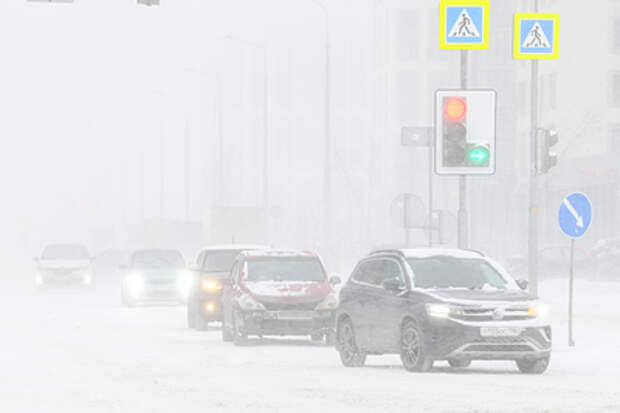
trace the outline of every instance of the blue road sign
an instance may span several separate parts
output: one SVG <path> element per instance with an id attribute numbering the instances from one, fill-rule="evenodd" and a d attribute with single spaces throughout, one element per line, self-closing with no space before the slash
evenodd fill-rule
<path id="1" fill-rule="evenodd" d="M 445 44 L 482 44 L 484 39 L 484 29 L 483 24 L 484 10 L 484 6 L 446 6 Z"/>
<path id="2" fill-rule="evenodd" d="M 559 55 L 559 14 L 545 13 L 515 13 L 514 32 L 514 57 L 518 59 L 557 59 Z"/>
<path id="3" fill-rule="evenodd" d="M 591 224 L 592 216 L 592 207 L 589 199 L 583 193 L 572 193 L 563 199 L 559 209 L 558 219 L 561 230 L 568 236 L 574 238 L 579 238 L 585 234 Z"/>

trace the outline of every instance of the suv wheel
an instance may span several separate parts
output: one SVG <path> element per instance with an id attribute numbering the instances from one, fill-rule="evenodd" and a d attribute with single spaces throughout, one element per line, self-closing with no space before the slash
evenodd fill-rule
<path id="1" fill-rule="evenodd" d="M 423 336 L 413 321 L 406 321 L 403 325 L 401 331 L 401 351 L 400 355 L 402 363 L 406 370 L 410 371 L 419 372 L 428 371 L 432 367 L 433 361 L 425 356 L 423 345 Z"/>
<path id="2" fill-rule="evenodd" d="M 233 310 L 232 323 L 233 336 L 233 340 L 234 344 L 239 346 L 247 344 L 247 335 L 243 330 L 242 322 L 240 322 L 242 317 L 238 310 Z"/>
<path id="3" fill-rule="evenodd" d="M 358 348 L 355 337 L 352 321 L 347 317 L 338 324 L 336 335 L 337 347 L 343 365 L 347 367 L 360 367 L 364 365 L 366 360 L 366 354 Z"/>
<path id="4" fill-rule="evenodd" d="M 225 315 L 222 315 L 221 329 L 221 333 L 222 339 L 225 342 L 229 342 L 233 341 L 233 333 L 230 331 L 228 326 L 226 322 L 226 318 Z"/>
<path id="5" fill-rule="evenodd" d="M 455 359 L 449 359 L 448 362 L 451 367 L 456 368 L 465 368 L 471 365 L 471 360 Z"/>
<path id="6" fill-rule="evenodd" d="M 550 360 L 550 355 L 540 359 L 534 360 L 526 360 L 528 359 L 516 360 L 517 366 L 522 373 L 529 374 L 541 374 L 545 372 L 548 367 Z"/>

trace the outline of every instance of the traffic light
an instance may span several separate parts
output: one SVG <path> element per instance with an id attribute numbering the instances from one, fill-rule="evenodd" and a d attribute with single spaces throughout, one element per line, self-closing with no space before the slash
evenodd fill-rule
<path id="1" fill-rule="evenodd" d="M 538 135 L 537 168 L 539 174 L 547 173 L 550 169 L 557 165 L 558 159 L 556 152 L 552 149 L 559 141 L 559 135 L 557 131 L 550 129 L 540 129 L 544 133 Z"/>
<path id="2" fill-rule="evenodd" d="M 435 138 L 435 169 L 438 174 L 493 174 L 495 167 L 494 153 L 495 141 L 495 90 L 437 90 L 436 95 Z"/>

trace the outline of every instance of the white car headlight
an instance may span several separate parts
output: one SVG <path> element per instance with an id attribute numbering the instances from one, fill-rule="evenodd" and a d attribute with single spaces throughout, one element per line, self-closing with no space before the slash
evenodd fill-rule
<path id="1" fill-rule="evenodd" d="M 92 275 L 90 271 L 88 271 L 84 274 L 83 279 L 83 283 L 86 285 L 90 285 L 92 282 Z"/>
<path id="2" fill-rule="evenodd" d="M 177 285 L 181 294 L 185 296 L 189 295 L 192 285 L 193 277 L 192 273 L 188 272 L 189 271 L 185 271 L 181 273 L 180 273 L 177 278 Z"/>
<path id="3" fill-rule="evenodd" d="M 334 294 L 329 294 L 322 302 L 317 305 L 316 310 L 333 310 L 337 308 L 339 303 L 338 297 Z"/>
<path id="4" fill-rule="evenodd" d="M 243 311 L 262 311 L 267 310 L 262 304 L 258 302 L 252 297 L 248 294 L 243 294 L 238 300 L 239 305 Z"/>
<path id="5" fill-rule="evenodd" d="M 542 303 L 538 303 L 528 308 L 528 316 L 532 318 L 547 318 L 549 315 L 549 307 L 546 305 Z"/>
<path id="6" fill-rule="evenodd" d="M 41 286 L 44 282 L 44 279 L 41 273 L 37 273 L 35 277 L 35 283 L 37 286 Z"/>
<path id="7" fill-rule="evenodd" d="M 452 315 L 462 314 L 463 312 L 462 308 L 453 306 L 446 304 L 433 303 L 429 304 L 426 304 L 426 311 L 429 316 L 436 318 L 447 318 Z"/>
<path id="8" fill-rule="evenodd" d="M 144 279 L 142 275 L 138 273 L 131 273 L 126 280 L 126 286 L 129 293 L 132 297 L 136 298 L 140 296 L 144 287 Z"/>

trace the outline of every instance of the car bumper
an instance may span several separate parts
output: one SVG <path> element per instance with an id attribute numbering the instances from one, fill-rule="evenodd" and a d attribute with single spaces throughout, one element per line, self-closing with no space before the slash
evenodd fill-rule
<path id="1" fill-rule="evenodd" d="M 502 322 L 460 322 L 452 320 L 446 320 L 442 322 L 430 322 L 431 337 L 427 337 L 427 346 L 429 357 L 436 359 L 498 360 L 540 359 L 549 355 L 552 348 L 551 328 L 548 324 L 533 320 Z"/>
<path id="2" fill-rule="evenodd" d="M 208 322 L 215 321 L 222 321 L 222 300 L 221 293 L 215 293 L 213 294 L 202 294 L 193 300 L 193 305 L 195 306 L 196 312 L 204 320 Z"/>
<path id="3" fill-rule="evenodd" d="M 327 334 L 331 332 L 333 327 L 333 312 L 329 311 L 255 311 L 243 313 L 244 332 L 249 335 L 298 335 Z"/>
<path id="4" fill-rule="evenodd" d="M 88 277 L 88 282 L 86 282 L 87 278 L 85 274 L 74 274 L 66 276 L 59 276 L 53 275 L 39 276 L 35 277 L 35 285 L 43 287 L 54 286 L 90 286 L 93 281 L 93 277 L 91 276 Z"/>

